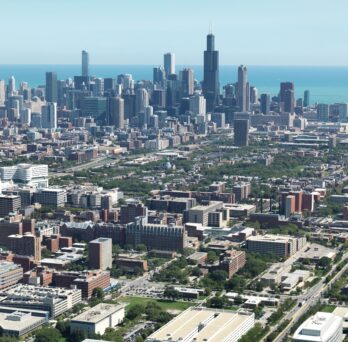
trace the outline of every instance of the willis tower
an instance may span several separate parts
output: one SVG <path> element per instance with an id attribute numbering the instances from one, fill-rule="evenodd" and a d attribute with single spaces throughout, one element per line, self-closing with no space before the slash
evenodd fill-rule
<path id="1" fill-rule="evenodd" d="M 203 90 L 203 94 L 206 100 L 207 111 L 213 111 L 215 106 L 218 105 L 219 99 L 219 52 L 214 49 L 214 42 L 215 38 L 213 34 L 209 33 L 207 36 L 207 50 L 204 51 L 204 71 Z"/>

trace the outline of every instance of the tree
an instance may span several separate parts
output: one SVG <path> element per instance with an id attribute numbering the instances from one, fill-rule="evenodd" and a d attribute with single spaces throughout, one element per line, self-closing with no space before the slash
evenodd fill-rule
<path id="1" fill-rule="evenodd" d="M 59 331 L 57 329 L 49 327 L 44 327 L 36 331 L 35 336 L 35 342 L 59 342 L 61 335 Z"/>
<path id="2" fill-rule="evenodd" d="M 215 296 L 208 301 L 208 306 L 214 308 L 223 308 L 226 303 L 226 298 L 223 296 Z"/>
<path id="3" fill-rule="evenodd" d="M 225 281 L 227 277 L 227 272 L 223 270 L 214 270 L 212 273 L 211 271 L 210 278 L 213 280 L 218 283 L 221 283 Z"/>
<path id="4" fill-rule="evenodd" d="M 69 337 L 69 342 L 82 342 L 86 337 L 86 335 L 84 331 L 78 329 L 72 332 Z"/>
<path id="5" fill-rule="evenodd" d="M 124 340 L 121 333 L 118 331 L 112 328 L 106 328 L 105 332 L 102 337 L 104 340 L 118 342 L 123 342 Z"/>
<path id="6" fill-rule="evenodd" d="M 147 252 L 147 248 L 145 244 L 138 244 L 136 245 L 135 246 L 135 250 L 141 252 Z"/>
<path id="7" fill-rule="evenodd" d="M 179 297 L 179 292 L 172 287 L 166 287 L 163 294 L 165 296 L 163 297 L 169 298 L 174 301 L 176 299 Z"/>
<path id="8" fill-rule="evenodd" d="M 246 285 L 246 281 L 244 277 L 238 276 L 240 275 L 235 274 L 232 278 L 227 281 L 225 285 L 225 289 L 228 291 L 233 291 L 240 292 L 244 289 Z"/>
<path id="9" fill-rule="evenodd" d="M 93 297 L 97 298 L 101 300 L 103 300 L 105 295 L 103 289 L 99 287 L 95 288 L 94 288 L 92 293 Z"/>
<path id="10" fill-rule="evenodd" d="M 112 247 L 112 253 L 116 255 L 119 255 L 120 254 L 122 250 L 120 246 L 117 244 L 113 244 Z"/>
<path id="11" fill-rule="evenodd" d="M 63 337 L 69 335 L 70 329 L 70 321 L 60 320 L 59 319 L 56 325 L 56 329 L 59 330 Z"/>
<path id="12" fill-rule="evenodd" d="M 323 256 L 325 257 L 320 258 L 318 262 L 318 266 L 322 268 L 326 268 L 330 266 L 331 264 L 331 259 L 327 257 Z"/>
<path id="13" fill-rule="evenodd" d="M 191 275 L 197 277 L 201 276 L 202 274 L 202 272 L 200 268 L 198 267 L 194 267 L 191 271 Z"/>
<path id="14" fill-rule="evenodd" d="M 212 264 L 218 260 L 218 258 L 215 252 L 213 251 L 209 251 L 207 254 L 207 263 Z"/>
<path id="15" fill-rule="evenodd" d="M 130 320 L 134 320 L 136 318 L 140 316 L 145 312 L 145 308 L 144 305 L 140 304 L 136 304 L 132 306 L 128 309 L 126 316 L 126 318 Z"/>

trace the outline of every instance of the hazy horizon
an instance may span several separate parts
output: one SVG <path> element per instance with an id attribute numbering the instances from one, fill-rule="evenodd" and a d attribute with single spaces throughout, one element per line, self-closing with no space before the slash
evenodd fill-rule
<path id="1" fill-rule="evenodd" d="M 212 30 L 216 38 L 216 49 L 220 51 L 220 65 L 307 66 L 346 66 L 348 58 L 348 38 L 346 34 L 346 16 L 348 5 L 347 0 L 335 0 L 331 3 L 324 0 L 294 0 L 290 3 L 277 0 L 217 0 L 213 3 L 207 0 L 198 2 L 178 0 L 174 4 L 158 0 L 123 2 L 111 0 L 70 0 L 53 1 L 35 0 L 26 3 L 20 0 L 2 1 L 1 8 L 3 33 L 1 43 L 0 64 L 79 64 L 81 59 L 81 50 L 87 50 L 90 54 L 90 63 L 97 65 L 162 65 L 163 54 L 169 51 L 175 53 L 177 65 L 198 65 L 202 63 L 206 41 L 205 37 L 212 22 Z"/>

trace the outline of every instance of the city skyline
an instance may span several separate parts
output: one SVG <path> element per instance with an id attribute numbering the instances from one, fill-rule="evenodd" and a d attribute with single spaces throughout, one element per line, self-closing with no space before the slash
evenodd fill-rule
<path id="1" fill-rule="evenodd" d="M 266 0 L 261 3 L 254 0 L 243 1 L 243 3 L 221 0 L 216 3 L 187 4 L 180 0 L 169 11 L 159 6 L 159 1 L 155 0 L 144 3 L 136 1 L 131 4 L 121 4 L 108 0 L 83 2 L 79 0 L 69 3 L 65 0 L 55 3 L 49 3 L 38 0 L 28 3 L 20 3 L 15 0 L 2 5 L 3 21 L 4 27 L 11 27 L 11 31 L 3 37 L 1 64 L 80 64 L 79 52 L 86 49 L 91 55 L 90 64 L 112 65 L 116 64 L 159 65 L 163 63 L 163 54 L 169 51 L 176 54 L 176 65 L 203 65 L 201 53 L 205 45 L 201 38 L 207 34 L 211 22 L 216 40 L 216 49 L 220 51 L 220 65 L 329 65 L 338 66 L 347 65 L 346 58 L 348 54 L 344 26 L 344 14 L 348 4 L 342 0 L 335 0 L 336 6 L 331 6 L 324 1 L 309 0 L 304 3 L 298 0 L 294 0 L 291 7 L 274 0 Z M 28 29 L 35 34 L 32 39 L 23 40 L 23 32 Z M 199 18 L 196 25 L 192 25 L 193 18 Z M 17 13 L 14 26 L 13 13 Z M 20 4 L 22 11 L 16 11 Z M 62 25 L 67 22 L 74 25 Z M 330 9 L 330 16 L 326 15 Z"/>

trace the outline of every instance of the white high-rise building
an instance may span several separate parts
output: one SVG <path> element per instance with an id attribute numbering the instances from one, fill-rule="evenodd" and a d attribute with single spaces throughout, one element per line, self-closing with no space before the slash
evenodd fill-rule
<path id="1" fill-rule="evenodd" d="M 190 97 L 190 101 L 189 105 L 190 107 L 190 111 L 195 115 L 205 115 L 206 113 L 206 101 L 203 95 L 198 93 L 197 93 Z"/>
<path id="2" fill-rule="evenodd" d="M 117 128 L 122 129 L 124 128 L 124 99 L 120 97 L 114 97 L 110 99 L 110 112 L 109 123 Z"/>
<path id="3" fill-rule="evenodd" d="M 136 113 L 138 113 L 144 111 L 144 108 L 149 105 L 149 96 L 147 90 L 144 88 L 138 88 L 136 92 Z"/>
<path id="4" fill-rule="evenodd" d="M 250 96 L 249 91 L 249 86 L 248 81 L 247 70 L 246 66 L 242 65 L 238 67 L 238 72 L 237 93 L 237 103 L 239 107 L 240 111 L 249 111 L 249 106 L 248 108 Z"/>
<path id="5" fill-rule="evenodd" d="M 5 82 L 4 80 L 0 80 L 0 105 L 3 105 L 5 103 L 6 95 L 6 87 Z"/>
<path id="6" fill-rule="evenodd" d="M 8 166 L 0 167 L 0 180 L 4 182 L 12 181 L 21 183 L 29 185 L 36 185 L 40 187 L 48 187 L 48 166 L 44 164 L 39 164 L 35 165 L 22 163 L 23 164 L 18 164 L 14 166 Z"/>
<path id="7" fill-rule="evenodd" d="M 292 342 L 304 342 L 302 341 L 311 342 L 342 342 L 344 338 L 343 331 L 343 320 L 342 318 L 331 313 L 318 312 L 314 315 L 309 318 L 298 328 L 293 336 Z"/>
<path id="8" fill-rule="evenodd" d="M 174 74 L 175 74 L 175 56 L 173 53 L 169 53 L 164 54 L 164 68 L 166 75 L 167 79 L 169 75 Z"/>
<path id="9" fill-rule="evenodd" d="M 41 120 L 42 120 L 41 124 L 42 128 L 51 129 L 56 129 L 57 127 L 57 104 L 55 103 L 47 103 L 46 105 L 42 106 L 42 116 Z"/>
<path id="10" fill-rule="evenodd" d="M 31 110 L 29 108 L 25 108 L 21 111 L 20 116 L 20 121 L 22 125 L 25 124 L 29 125 L 30 127 L 31 121 Z"/>
<path id="11" fill-rule="evenodd" d="M 11 96 L 15 94 L 16 92 L 16 82 L 14 76 L 12 76 L 9 78 L 8 87 L 8 95 Z"/>
<path id="12" fill-rule="evenodd" d="M 93 94 L 95 96 L 103 96 L 104 92 L 104 79 L 102 78 L 96 78 L 94 79 Z"/>
<path id="13" fill-rule="evenodd" d="M 89 56 L 88 52 L 83 50 L 82 53 L 82 76 L 88 77 L 89 75 Z"/>

